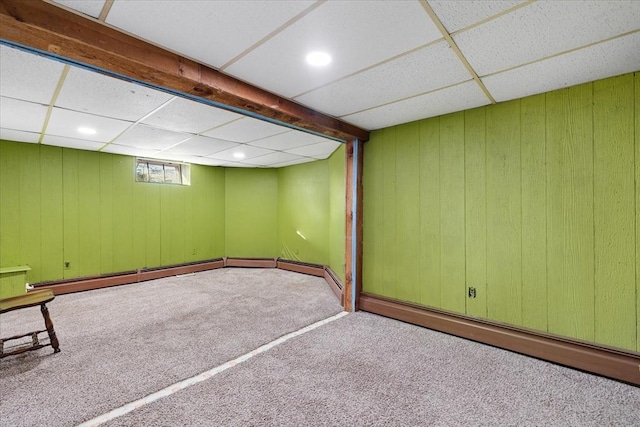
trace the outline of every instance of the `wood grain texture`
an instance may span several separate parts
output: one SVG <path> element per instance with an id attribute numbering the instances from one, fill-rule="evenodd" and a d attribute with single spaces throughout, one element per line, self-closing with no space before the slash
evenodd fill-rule
<path id="1" fill-rule="evenodd" d="M 382 147 L 386 130 L 372 132 L 370 141 L 364 145 L 364 159 L 363 172 L 364 176 L 363 195 L 364 210 L 363 229 L 363 242 L 367 243 L 363 245 L 363 291 L 382 295 L 382 272 L 385 266 L 383 255 L 384 246 L 383 233 L 384 226 L 383 217 L 383 206 L 384 200 L 381 196 L 383 185 L 383 154 Z"/>
<path id="2" fill-rule="evenodd" d="M 546 206 L 546 161 L 545 94 L 521 99 L 521 129 L 520 140 L 521 144 L 522 194 L 522 326 L 543 331 L 547 331 L 547 253 Z"/>
<path id="3" fill-rule="evenodd" d="M 382 294 L 391 297 L 396 297 L 397 293 L 397 259 L 398 243 L 402 239 L 398 239 L 397 230 L 397 187 L 396 183 L 397 177 L 396 150 L 397 143 L 396 128 L 393 127 L 386 130 L 383 145 L 382 143 L 383 161 L 383 167 L 382 171 L 383 177 L 382 197 L 384 201 L 382 213 L 384 226 L 383 237 L 383 254 L 384 266 L 382 274 Z"/>
<path id="4" fill-rule="evenodd" d="M 440 213 L 441 235 L 441 308 L 458 312 L 464 312 L 466 299 L 465 278 L 465 195 L 464 188 L 465 184 L 464 141 L 464 113 L 460 112 L 440 117 Z"/>
<path id="5" fill-rule="evenodd" d="M 593 199 L 593 151 L 592 86 L 588 84 L 546 94 L 547 114 L 547 201 L 548 285 L 549 332 L 590 341 L 594 340 L 594 276 Z"/>
<path id="6" fill-rule="evenodd" d="M 427 306 L 441 307 L 441 230 L 440 215 L 441 211 L 440 174 L 440 117 L 420 121 L 420 192 L 419 196 L 420 204 L 420 262 L 418 266 L 420 283 L 420 297 L 419 302 Z"/>
<path id="7" fill-rule="evenodd" d="M 70 267 L 63 270 L 62 278 L 66 279 L 78 277 L 79 266 L 79 177 L 78 150 L 64 148 L 62 151 L 62 168 L 63 190 L 62 202 L 63 206 L 63 228 L 64 232 L 63 243 L 63 260 L 70 260 Z"/>
<path id="8" fill-rule="evenodd" d="M 41 280 L 53 280 L 63 276 L 63 251 L 59 249 L 63 247 L 63 196 L 62 157 L 62 148 L 50 146 L 39 146 L 41 166 L 41 200 L 42 212 L 40 216 L 41 234 Z"/>
<path id="9" fill-rule="evenodd" d="M 488 107 L 486 113 L 487 153 L 487 311 L 489 318 L 517 325 L 522 324 L 522 261 L 521 248 L 522 244 L 521 217 L 521 179 L 520 156 L 520 101 L 513 101 Z"/>
<path id="10" fill-rule="evenodd" d="M 465 111 L 465 226 L 466 270 L 466 288 L 472 287 L 476 288 L 476 298 L 470 298 L 467 292 L 466 305 L 466 314 L 483 318 L 487 316 L 487 294 L 486 290 L 487 276 L 486 266 L 487 260 L 486 244 L 487 225 L 486 182 L 486 149 L 485 108 Z"/>
<path id="11" fill-rule="evenodd" d="M 19 143 L 4 141 L 0 141 L 0 224 L 3 224 L 0 228 L 0 267 L 6 267 L 20 265 L 21 260 L 20 215 L 20 173 L 19 150 Z"/>
<path id="12" fill-rule="evenodd" d="M 420 156 L 419 123 L 415 122 L 398 128 L 397 135 L 397 153 L 396 160 L 398 165 L 396 186 L 397 190 L 396 216 L 397 220 L 396 232 L 398 236 L 397 267 L 397 298 L 408 301 L 417 301 L 420 296 L 420 281 L 417 266 L 420 262 L 420 197 L 420 180 L 418 179 L 420 171 Z"/>
<path id="13" fill-rule="evenodd" d="M 634 107 L 633 76 L 630 74 L 593 83 L 594 125 L 594 187 L 595 301 L 595 341 L 616 347 L 632 348 L 636 347 L 635 260 L 635 203 L 634 132 L 633 111 Z"/>

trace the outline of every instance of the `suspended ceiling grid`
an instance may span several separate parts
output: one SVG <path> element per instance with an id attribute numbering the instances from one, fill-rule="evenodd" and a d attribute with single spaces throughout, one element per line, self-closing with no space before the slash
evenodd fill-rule
<path id="1" fill-rule="evenodd" d="M 561 88 L 640 69 L 640 1 L 188 1 L 63 0 L 55 3 L 199 62 L 324 113 L 371 130 Z M 212 165 L 255 167 L 276 167 L 328 157 L 338 146 L 337 142 L 251 118 L 94 73 L 2 46 L 0 50 L 0 138 Z M 334 61 L 324 68 L 310 68 L 303 59 L 312 49 L 329 52 Z M 93 136 L 78 136 L 79 124 L 98 130 Z M 233 157 L 241 151 L 245 158 Z"/>

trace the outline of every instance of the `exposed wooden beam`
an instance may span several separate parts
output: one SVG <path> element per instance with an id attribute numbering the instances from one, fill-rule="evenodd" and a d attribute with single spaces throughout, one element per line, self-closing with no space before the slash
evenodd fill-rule
<path id="1" fill-rule="evenodd" d="M 48 53 L 86 65 L 106 73 L 161 88 L 203 101 L 208 101 L 310 131 L 346 141 L 355 138 L 364 141 L 368 140 L 368 131 L 248 84 L 214 69 L 119 31 L 97 20 L 79 15 L 52 4 L 42 1 L 0 0 L 0 40 Z"/>
<path id="2" fill-rule="evenodd" d="M 349 140 L 346 146 L 346 227 L 345 250 L 345 282 L 343 291 L 344 307 L 346 311 L 359 311 L 359 296 L 362 290 L 362 272 L 363 208 L 363 187 L 362 183 L 363 169 L 363 143 L 356 140 Z"/>

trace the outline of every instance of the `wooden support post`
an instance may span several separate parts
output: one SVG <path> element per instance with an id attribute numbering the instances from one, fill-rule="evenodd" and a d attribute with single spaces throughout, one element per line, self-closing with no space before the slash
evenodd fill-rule
<path id="1" fill-rule="evenodd" d="M 345 273 L 345 283 L 343 292 L 344 298 L 344 307 L 346 311 L 358 311 L 358 296 L 362 290 L 362 224 L 363 220 L 362 211 L 363 206 L 362 189 L 363 143 L 356 139 L 347 141 L 346 150 L 346 239 L 345 260 L 346 264 Z"/>

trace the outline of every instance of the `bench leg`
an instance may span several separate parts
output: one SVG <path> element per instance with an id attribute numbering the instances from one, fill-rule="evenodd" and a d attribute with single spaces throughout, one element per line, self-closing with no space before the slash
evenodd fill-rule
<path id="1" fill-rule="evenodd" d="M 44 319 L 46 329 L 49 336 L 50 342 L 55 353 L 60 352 L 58 340 L 54 328 L 53 323 L 51 320 L 48 309 L 43 302 L 41 305 L 41 312 Z"/>

